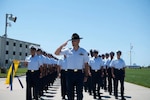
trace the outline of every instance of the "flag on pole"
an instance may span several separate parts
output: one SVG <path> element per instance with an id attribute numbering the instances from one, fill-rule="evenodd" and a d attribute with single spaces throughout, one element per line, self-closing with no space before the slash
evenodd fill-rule
<path id="1" fill-rule="evenodd" d="M 5 83 L 6 84 L 10 84 L 11 85 L 13 81 L 14 75 L 15 77 L 16 72 L 18 69 L 18 68 L 20 61 L 16 60 L 13 60 L 13 62 L 10 67 L 8 71 L 7 76 Z"/>

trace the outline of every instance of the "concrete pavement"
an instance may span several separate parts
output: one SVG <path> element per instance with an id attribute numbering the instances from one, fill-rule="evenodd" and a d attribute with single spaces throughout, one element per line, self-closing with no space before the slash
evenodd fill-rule
<path id="1" fill-rule="evenodd" d="M 5 78 L 0 78 L 0 100 L 26 100 L 26 83 L 25 76 L 21 76 L 20 79 L 24 87 L 24 88 L 21 87 L 17 78 L 14 78 L 13 85 L 13 89 L 11 92 L 9 87 L 7 86 L 9 85 L 4 84 L 5 82 Z M 150 88 L 147 88 L 133 84 L 125 82 L 125 96 L 126 100 L 150 100 Z M 56 79 L 56 80 L 53 86 L 49 87 L 49 89 L 47 93 L 44 93 L 44 96 L 41 97 L 41 100 L 61 100 L 60 85 L 60 79 Z M 109 95 L 108 92 L 103 92 L 105 91 L 101 89 L 101 92 L 102 100 L 116 100 L 113 95 Z M 84 92 L 83 95 L 84 96 L 83 100 L 94 100 L 92 95 L 91 97 L 87 92 Z M 119 99 L 121 98 L 120 96 Z"/>

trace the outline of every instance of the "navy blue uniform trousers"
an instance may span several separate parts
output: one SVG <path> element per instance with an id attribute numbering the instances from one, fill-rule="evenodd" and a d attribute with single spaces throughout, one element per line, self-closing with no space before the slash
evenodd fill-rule
<path id="1" fill-rule="evenodd" d="M 67 92 L 68 100 L 74 100 L 74 93 L 76 92 L 74 92 L 76 89 L 77 99 L 78 100 L 83 100 L 83 86 L 84 74 L 82 70 L 78 70 L 77 72 L 74 72 L 74 70 L 68 70 L 67 73 L 66 77 L 67 81 Z"/>
<path id="2" fill-rule="evenodd" d="M 61 96 L 64 97 L 65 97 L 66 93 L 67 94 L 66 81 L 66 73 L 68 73 L 64 70 L 61 70 Z"/>
<path id="3" fill-rule="evenodd" d="M 33 97 L 37 100 L 38 100 L 39 88 L 39 81 L 40 71 L 38 70 L 39 71 L 30 72 L 32 71 L 27 71 L 26 76 L 26 81 L 27 85 L 26 90 L 26 100 L 32 100 L 32 94 L 31 90 L 32 90 L 31 88 L 33 88 L 33 91 L 34 92 L 36 93 L 32 93 L 34 94 L 35 97 Z"/>
<path id="4" fill-rule="evenodd" d="M 121 97 L 124 97 L 124 80 L 125 74 L 123 70 L 122 69 L 118 70 L 119 69 L 114 69 L 114 76 L 115 74 L 114 83 L 114 87 L 115 85 L 114 89 L 114 93 L 115 97 L 118 97 L 118 82 L 120 79 L 120 83 L 121 89 L 120 87 L 121 91 L 120 89 L 121 93 Z"/>
<path id="5" fill-rule="evenodd" d="M 101 87 L 103 83 L 102 84 L 102 79 L 101 75 L 102 75 L 101 71 L 99 69 L 96 73 L 95 70 L 93 70 L 91 71 L 92 77 L 93 90 L 94 98 L 98 95 L 99 98 L 100 96 L 100 87 Z M 97 92 L 97 93 L 96 94 L 96 92 Z"/>

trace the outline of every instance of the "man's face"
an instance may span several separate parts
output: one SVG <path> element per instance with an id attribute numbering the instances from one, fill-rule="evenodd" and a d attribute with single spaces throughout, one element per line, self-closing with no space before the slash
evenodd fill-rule
<path id="1" fill-rule="evenodd" d="M 98 53 L 93 53 L 93 56 L 96 57 L 98 56 Z"/>
<path id="2" fill-rule="evenodd" d="M 117 53 L 117 58 L 119 59 L 121 55 L 120 53 Z"/>
<path id="3" fill-rule="evenodd" d="M 42 52 L 43 51 L 39 50 L 36 52 L 38 55 L 42 54 Z"/>
<path id="4" fill-rule="evenodd" d="M 106 55 L 106 58 L 109 58 L 109 55 Z"/>
<path id="5" fill-rule="evenodd" d="M 102 59 L 106 58 L 105 57 L 105 55 L 102 55 Z"/>
<path id="6" fill-rule="evenodd" d="M 77 40 L 72 40 L 72 46 L 75 47 L 73 46 L 78 46 L 80 41 L 79 39 L 75 39 Z"/>
<path id="7" fill-rule="evenodd" d="M 110 57 L 113 58 L 114 56 L 114 54 L 112 53 L 110 53 Z"/>
<path id="8" fill-rule="evenodd" d="M 35 55 L 36 50 L 32 49 L 30 49 L 30 53 L 31 55 Z"/>

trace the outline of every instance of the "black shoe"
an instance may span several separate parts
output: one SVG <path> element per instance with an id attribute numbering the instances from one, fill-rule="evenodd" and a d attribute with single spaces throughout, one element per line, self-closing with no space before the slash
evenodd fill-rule
<path id="1" fill-rule="evenodd" d="M 87 92 L 87 89 L 85 89 L 85 92 Z"/>
<path id="2" fill-rule="evenodd" d="M 107 88 L 104 88 L 105 92 L 107 92 Z"/>
<path id="3" fill-rule="evenodd" d="M 110 93 L 109 91 L 109 95 L 112 95 L 111 91 Z"/>
<path id="4" fill-rule="evenodd" d="M 121 100 L 126 100 L 123 96 Z"/>
<path id="5" fill-rule="evenodd" d="M 63 96 L 62 99 L 65 100 L 65 96 Z"/>
<path id="6" fill-rule="evenodd" d="M 101 100 L 101 96 L 99 96 L 99 100 Z"/>
<path id="7" fill-rule="evenodd" d="M 40 91 L 39 94 L 39 96 L 43 96 L 43 91 Z"/>
<path id="8" fill-rule="evenodd" d="M 96 99 L 96 96 L 92 97 L 95 99 Z"/>
<path id="9" fill-rule="evenodd" d="M 92 95 L 91 91 L 90 93 L 89 91 L 89 95 Z"/>
<path id="10" fill-rule="evenodd" d="M 118 99 L 117 95 L 116 97 L 115 95 L 115 99 Z"/>

